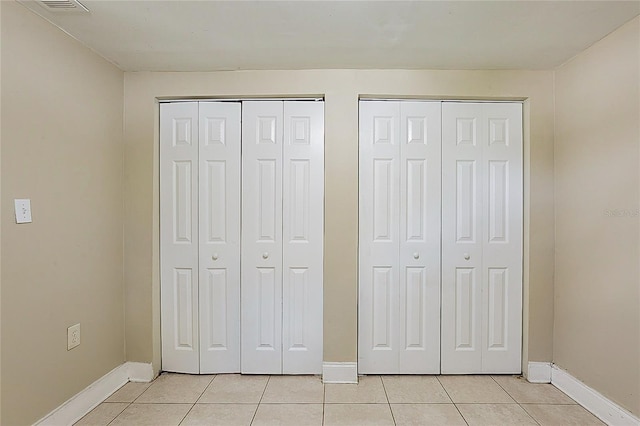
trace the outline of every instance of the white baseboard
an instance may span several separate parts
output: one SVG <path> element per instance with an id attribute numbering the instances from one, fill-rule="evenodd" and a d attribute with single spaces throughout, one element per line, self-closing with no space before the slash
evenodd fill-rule
<path id="1" fill-rule="evenodd" d="M 154 378 L 154 373 L 153 369 L 152 364 L 143 363 L 135 362 L 128 362 L 123 365 L 127 365 L 129 381 L 134 382 L 151 382 Z"/>
<path id="2" fill-rule="evenodd" d="M 551 383 L 552 369 L 552 363 L 548 362 L 528 362 L 527 380 L 532 383 Z"/>
<path id="3" fill-rule="evenodd" d="M 49 426 L 71 425 L 80 419 L 125 384 L 130 381 L 147 382 L 153 380 L 153 371 L 150 364 L 127 362 L 115 368 L 105 375 L 100 378 L 37 422 L 36 425 Z"/>
<path id="4" fill-rule="evenodd" d="M 555 365 L 552 365 L 551 378 L 551 383 L 607 424 L 611 426 L 640 426 L 640 419 L 574 377 L 570 374 Z"/>
<path id="5" fill-rule="evenodd" d="M 323 362 L 323 383 L 344 383 L 351 384 L 358 383 L 357 364 L 356 362 Z"/>

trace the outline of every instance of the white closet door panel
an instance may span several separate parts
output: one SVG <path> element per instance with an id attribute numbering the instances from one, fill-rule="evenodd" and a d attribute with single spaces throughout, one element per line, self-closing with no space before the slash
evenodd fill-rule
<path id="1" fill-rule="evenodd" d="M 199 213 L 200 325 L 200 373 L 228 373 L 240 371 L 240 179 L 241 108 L 239 103 L 221 102 L 200 102 L 199 107 Z"/>
<path id="2" fill-rule="evenodd" d="M 323 339 L 323 258 L 324 162 L 324 123 L 322 102 L 284 101 L 284 152 L 282 182 L 283 250 L 282 302 L 283 306 L 282 316 L 283 374 L 318 374 L 322 371 Z"/>
<path id="3" fill-rule="evenodd" d="M 400 237 L 400 126 L 400 104 L 396 102 L 379 102 L 367 101 L 360 103 L 359 192 L 360 217 L 359 224 L 359 318 L 358 369 L 360 374 L 383 373 L 397 373 L 399 369 L 400 329 L 399 321 L 400 279 L 399 251 Z"/>
<path id="4" fill-rule="evenodd" d="M 442 365 L 444 373 L 517 373 L 521 372 L 522 286 L 522 112 L 520 104 L 502 103 L 463 104 L 445 103 L 443 107 L 443 292 Z"/>
<path id="5" fill-rule="evenodd" d="M 283 103 L 279 101 L 243 102 L 242 150 L 242 235 L 241 298 L 242 302 L 241 327 L 241 371 L 245 373 L 282 374 L 282 201 Z"/>
<path id="6" fill-rule="evenodd" d="M 398 373 L 436 374 L 440 372 L 440 219 L 441 151 L 441 107 L 439 102 L 400 102 L 400 185 L 399 238 L 399 366 Z"/>
<path id="7" fill-rule="evenodd" d="M 522 225 L 523 221 L 522 162 L 522 105 L 518 103 L 505 103 L 503 104 L 484 104 L 484 112 L 487 130 L 487 141 L 483 153 L 485 165 L 484 215 L 483 266 L 483 280 L 484 302 L 486 315 L 483 320 L 483 341 L 482 345 L 483 373 L 521 373 L 522 291 Z"/>
<path id="8" fill-rule="evenodd" d="M 164 370 L 187 373 L 199 373 L 199 344 L 198 301 L 199 297 L 198 250 L 199 239 L 198 227 L 198 107 L 196 103 L 161 104 L 160 153 L 160 223 L 161 253 L 161 299 L 162 361 Z"/>
<path id="9" fill-rule="evenodd" d="M 483 205 L 483 142 L 486 138 L 482 104 L 464 103 L 443 103 L 442 110 L 442 308 L 441 370 L 443 374 L 478 373 L 482 371 L 482 334 L 483 302 L 482 294 L 483 266 L 483 223 L 482 219 Z"/>

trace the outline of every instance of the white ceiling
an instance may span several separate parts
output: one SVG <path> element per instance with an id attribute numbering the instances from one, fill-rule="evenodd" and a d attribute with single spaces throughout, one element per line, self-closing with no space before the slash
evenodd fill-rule
<path id="1" fill-rule="evenodd" d="M 640 1 L 297 1 L 156 1 L 80 0 L 90 10 L 89 14 L 51 13 L 32 0 L 20 0 L 27 6 L 126 71 L 198 71 L 252 69 L 377 68 L 432 69 L 551 69 L 560 65 L 640 13 Z"/>

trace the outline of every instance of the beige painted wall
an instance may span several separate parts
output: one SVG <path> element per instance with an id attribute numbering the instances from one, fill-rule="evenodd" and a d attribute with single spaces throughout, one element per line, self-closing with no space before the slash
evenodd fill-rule
<path id="1" fill-rule="evenodd" d="M 325 95 L 325 220 L 324 361 L 355 361 L 357 345 L 358 105 L 358 95 L 426 97 L 526 99 L 525 108 L 525 356 L 534 361 L 551 361 L 553 314 L 553 73 L 544 71 L 455 71 L 309 70 L 305 71 L 250 71 L 195 73 L 125 73 L 125 244 L 126 344 L 128 360 L 159 363 L 158 197 L 157 144 L 158 112 L 156 98 L 168 97 L 223 96 L 282 96 Z"/>
<path id="2" fill-rule="evenodd" d="M 62 32 L 13 1 L 1 1 L 1 31 L 2 209 L 1 213 L 2 285 L 2 425 L 31 424 L 124 361 L 122 238 L 123 220 L 122 176 L 123 170 L 123 73 Z M 31 198 L 34 223 L 18 225 L 14 223 L 13 198 Z M 82 324 L 82 344 L 68 353 L 66 346 L 66 328 L 78 321 Z"/>
<path id="3" fill-rule="evenodd" d="M 555 154 L 556 186 L 556 266 L 555 289 L 554 362 L 576 377 L 635 414 L 640 416 L 640 277 L 639 273 L 640 241 L 639 197 L 640 143 L 640 18 L 636 18 L 556 71 L 556 131 Z"/>

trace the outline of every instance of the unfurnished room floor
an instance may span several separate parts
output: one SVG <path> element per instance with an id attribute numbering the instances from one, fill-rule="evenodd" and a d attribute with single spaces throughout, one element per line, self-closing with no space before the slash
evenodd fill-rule
<path id="1" fill-rule="evenodd" d="M 357 384 L 323 384 L 319 376 L 243 376 L 235 374 L 215 375 L 188 375 L 164 373 L 151 383 L 128 383 L 79 421 L 77 425 L 351 425 L 598 425 L 605 424 L 551 384 L 532 384 L 520 377 L 508 376 L 362 376 Z"/>

